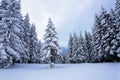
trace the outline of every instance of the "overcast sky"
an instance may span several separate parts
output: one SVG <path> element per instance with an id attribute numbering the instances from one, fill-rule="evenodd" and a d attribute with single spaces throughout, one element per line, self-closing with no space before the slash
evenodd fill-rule
<path id="1" fill-rule="evenodd" d="M 115 2 L 115 0 L 21 0 L 22 2 L 22 12 L 24 16 L 27 13 L 29 13 L 30 17 L 32 23 L 36 24 L 36 28 L 38 37 L 38 39 L 43 39 L 44 31 L 46 27 L 48 20 L 49 17 L 51 17 L 55 26 L 56 27 L 58 32 L 59 42 L 61 46 L 67 46 L 69 37 L 69 34 L 72 33 L 76 32 L 78 34 L 81 30 L 84 33 L 85 30 L 90 31 L 91 31 L 91 27 L 93 26 L 94 20 L 94 15 L 95 13 L 99 13 L 101 9 L 101 6 L 103 6 L 108 10 L 114 6 Z"/>

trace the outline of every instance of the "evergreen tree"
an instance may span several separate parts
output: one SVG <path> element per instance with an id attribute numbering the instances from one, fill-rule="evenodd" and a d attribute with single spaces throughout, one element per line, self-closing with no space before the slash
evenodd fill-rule
<path id="1" fill-rule="evenodd" d="M 27 44 L 24 39 L 25 35 L 25 28 L 24 21 L 23 17 L 21 13 L 21 0 L 16 0 L 19 2 L 15 5 L 17 5 L 18 13 L 19 18 L 18 16 L 19 20 L 20 30 L 21 33 L 17 36 L 19 36 L 22 42 L 22 43 L 24 46 L 26 53 L 26 57 L 27 55 L 26 59 L 27 60 L 22 62 L 28 62 L 29 56 L 28 58 L 29 54 L 28 49 L 26 47 Z M 26 35 L 26 37 L 27 37 L 27 36 Z"/>
<path id="2" fill-rule="evenodd" d="M 88 62 L 92 62 L 93 56 L 93 52 L 92 54 L 93 50 L 92 52 L 93 47 L 91 34 L 85 31 L 85 52 L 86 60 L 84 61 Z"/>
<path id="3" fill-rule="evenodd" d="M 101 48 L 100 49 L 101 45 L 101 38 L 102 40 L 101 31 L 101 27 L 102 29 L 101 25 L 101 21 L 100 16 L 99 17 L 96 13 L 95 17 L 95 21 L 94 25 L 92 29 L 93 43 L 93 48 L 94 46 L 93 50 L 94 56 L 94 61 L 96 62 L 100 62 L 100 59 L 102 55 L 99 51 Z"/>
<path id="4" fill-rule="evenodd" d="M 28 62 L 31 63 L 30 54 L 30 39 L 31 31 L 30 22 L 29 15 L 27 13 L 23 21 L 23 24 L 24 28 L 23 26 L 24 30 L 24 36 L 23 36 L 25 44 L 25 48 L 27 49 L 28 57 L 29 55 Z"/>
<path id="5" fill-rule="evenodd" d="M 120 0 L 117 0 L 116 2 L 115 9 L 116 17 L 116 21 L 117 31 L 116 29 L 117 35 L 116 34 L 117 39 L 117 48 L 116 53 L 117 57 L 119 57 L 120 58 Z M 120 59 L 118 60 L 120 61 Z"/>
<path id="6" fill-rule="evenodd" d="M 59 57 L 57 56 L 61 56 L 62 57 L 60 53 L 61 53 L 60 47 L 59 47 L 58 43 L 58 39 L 56 35 L 57 35 L 57 33 L 51 19 L 49 19 L 48 23 L 46 31 L 45 29 L 46 33 L 44 36 L 44 40 L 45 40 L 44 44 L 42 48 L 43 56 L 43 60 L 48 61 L 46 62 L 50 64 L 50 67 L 54 67 L 54 65 L 53 64 L 57 61 L 55 60 Z"/>
<path id="7" fill-rule="evenodd" d="M 40 40 L 37 44 L 37 49 L 36 62 L 38 63 L 42 63 L 42 56 L 41 52 L 42 44 Z"/>
<path id="8" fill-rule="evenodd" d="M 102 10 L 102 11 L 99 19 L 98 15 L 97 17 L 96 15 L 95 24 L 93 28 L 93 38 L 94 46 L 93 44 L 94 48 L 94 52 L 96 55 L 96 52 L 100 58 L 99 57 L 99 61 L 105 62 L 108 61 L 114 61 L 116 55 L 117 45 L 117 39 L 116 35 L 117 35 L 116 19 L 115 14 L 113 10 L 112 9 L 110 14 L 108 13 L 107 12 L 103 7 Z M 101 56 L 99 56 L 100 53 Z M 114 56 L 114 60 L 113 58 Z"/>
<path id="9" fill-rule="evenodd" d="M 30 33 L 31 31 L 30 38 L 30 63 L 33 63 L 38 62 L 36 61 L 38 52 L 37 53 L 38 41 L 37 36 L 35 28 L 35 25 L 32 24 L 31 27 Z"/>
<path id="10" fill-rule="evenodd" d="M 114 61 L 113 58 L 112 54 L 113 55 L 115 56 L 116 55 L 116 51 L 115 50 L 117 45 L 116 44 L 117 40 L 115 36 L 117 35 L 116 32 L 117 34 L 116 29 L 117 31 L 116 23 L 114 15 L 115 15 L 113 11 L 111 11 L 111 14 L 107 13 L 108 12 L 103 9 L 103 12 L 105 13 L 101 14 L 102 28 L 103 33 L 102 34 L 102 44 L 104 51 L 103 50 L 105 61 Z"/>
<path id="11" fill-rule="evenodd" d="M 118 52 L 117 54 L 118 45 L 118 41 L 117 36 L 118 32 L 118 28 L 116 24 L 116 14 L 114 10 L 112 9 L 111 8 L 110 17 L 110 21 L 109 19 L 110 23 L 109 21 L 111 28 L 110 32 L 111 38 L 111 44 L 110 55 L 112 55 L 111 60 L 113 61 L 117 61 L 118 56 L 117 58 L 117 56 Z"/>
<path id="12" fill-rule="evenodd" d="M 11 0 L 10 4 L 8 8 L 7 19 L 8 17 L 8 23 L 10 34 L 9 32 L 10 38 L 10 44 L 11 48 L 15 50 L 20 56 L 21 58 L 20 57 L 20 62 L 27 62 L 28 60 L 28 55 L 27 55 L 25 47 L 23 42 L 21 38 L 20 37 L 21 33 L 22 29 L 21 31 L 22 26 L 20 24 L 20 20 L 21 16 L 20 9 L 21 9 L 19 3 L 20 5 L 20 1 L 15 0 Z"/>
<path id="13" fill-rule="evenodd" d="M 106 41 L 104 37 L 106 36 L 108 27 L 107 28 L 108 24 L 107 22 L 108 20 L 108 14 L 106 10 L 102 7 L 101 12 L 100 18 L 101 20 L 101 36 L 102 36 L 100 44 L 100 48 L 99 53 L 102 54 L 101 59 L 102 63 L 103 62 L 107 61 L 105 59 L 107 56 L 108 55 L 105 50 L 105 41 Z"/>
<path id="14" fill-rule="evenodd" d="M 80 33 L 80 34 L 78 42 L 78 46 L 77 50 L 78 48 L 77 52 L 78 50 L 77 55 L 77 61 L 80 62 L 85 62 L 86 58 L 85 51 L 85 46 L 84 39 L 81 32 Z"/>
<path id="15" fill-rule="evenodd" d="M 72 52 L 72 56 L 70 62 L 72 63 L 76 63 L 78 61 L 76 61 L 78 50 L 77 52 L 78 48 L 78 38 L 76 34 L 77 33 L 74 33 L 73 38 L 73 45 Z"/>
<path id="16" fill-rule="evenodd" d="M 71 62 L 73 51 L 73 37 L 70 33 L 68 45 L 68 53 L 67 58 L 67 62 Z"/>
<path id="17" fill-rule="evenodd" d="M 27 45 L 26 46 L 27 50 L 28 48 L 28 54 L 30 51 L 29 52 L 30 39 L 30 33 L 31 35 L 30 28 L 30 22 L 29 15 L 27 13 L 23 21 L 24 23 L 23 27 L 24 25 L 24 40 Z"/>
<path id="18" fill-rule="evenodd" d="M 10 65 L 15 63 L 15 61 L 16 61 L 20 58 L 18 53 L 13 49 L 13 45 L 12 47 L 11 44 L 13 41 L 11 40 L 13 36 L 13 33 L 17 32 L 15 30 L 15 28 L 13 31 L 12 23 L 13 19 L 15 21 L 17 21 L 16 18 L 12 18 L 13 15 L 10 14 L 12 14 L 11 7 L 13 3 L 12 2 L 12 1 L 3 0 L 1 1 L 0 10 L 1 17 L 0 24 L 0 34 L 1 32 L 0 36 L 1 40 L 0 39 L 1 45 L 1 49 L 3 47 L 1 54 L 2 56 L 2 52 L 6 55 L 3 55 L 7 57 L 5 58 L 9 61 L 5 61 L 5 65 L 3 64 L 2 66 L 2 64 L 0 65 L 4 68 L 5 66 L 5 68 L 10 66 Z M 2 61 L 4 61 L 4 57 L 3 60 L 1 58 L 1 62 Z M 16 6 L 14 6 L 15 8 L 13 9 L 16 9 Z M 18 48 L 18 47 L 19 46 L 15 47 Z M 15 1 L 14 2 L 15 4 Z"/>
<path id="19" fill-rule="evenodd" d="M 104 38 L 102 38 L 104 42 L 102 43 L 104 43 L 103 46 L 105 50 L 106 55 L 105 59 L 107 60 L 105 61 L 115 61 L 112 59 L 116 59 L 112 57 L 114 56 L 115 58 L 116 52 L 115 54 L 116 50 L 115 50 L 117 45 L 116 44 L 117 40 L 115 36 L 116 36 L 116 29 L 117 29 L 115 20 L 114 13 L 112 10 L 110 15 L 108 12 L 105 16 L 105 20 L 106 22 L 104 23 L 107 23 L 103 25 L 106 25 L 102 27 L 106 27 L 106 31 L 104 32 L 106 32 L 103 37 Z"/>

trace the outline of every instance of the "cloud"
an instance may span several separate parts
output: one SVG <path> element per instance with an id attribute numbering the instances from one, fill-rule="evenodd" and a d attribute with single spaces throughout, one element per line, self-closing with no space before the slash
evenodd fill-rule
<path id="1" fill-rule="evenodd" d="M 34 22 L 37 26 L 37 28 L 40 27 L 42 28 L 39 30 L 44 31 L 42 30 L 43 28 L 41 27 L 45 27 L 45 26 L 47 22 L 48 17 L 50 16 L 52 17 L 55 24 L 58 25 L 66 22 L 66 20 L 69 20 L 67 19 L 75 17 L 77 16 L 83 13 L 84 13 L 84 11 L 95 1 L 93 0 L 70 0 L 72 1 L 68 0 L 33 0 L 35 1 L 31 0 L 22 0 L 22 12 L 25 16 L 26 13 L 29 13 L 31 18 L 31 22 Z"/>
<path id="2" fill-rule="evenodd" d="M 40 39 L 42 39 L 44 34 L 44 31 L 46 27 L 49 16 L 50 18 L 51 16 L 54 23 L 57 28 L 59 34 L 60 40 L 60 44 L 63 45 L 67 45 L 68 37 L 70 32 L 77 31 L 80 27 L 80 29 L 85 30 L 83 26 L 82 25 L 82 29 L 79 25 L 84 23 L 86 26 L 86 23 L 89 25 L 90 23 L 91 25 L 90 21 L 87 20 L 86 19 L 91 19 L 91 14 L 94 15 L 94 12 L 90 12 L 93 11 L 92 8 L 95 8 L 98 2 L 100 3 L 100 0 L 22 0 L 22 12 L 25 16 L 26 13 L 29 13 L 30 14 L 31 22 L 35 23 L 36 25 L 37 32 L 39 40 Z M 85 23 L 81 20 L 86 20 L 87 22 Z M 81 23 L 78 22 L 81 21 Z M 89 14 L 87 15 L 84 14 Z M 85 19 L 83 18 L 85 17 Z"/>

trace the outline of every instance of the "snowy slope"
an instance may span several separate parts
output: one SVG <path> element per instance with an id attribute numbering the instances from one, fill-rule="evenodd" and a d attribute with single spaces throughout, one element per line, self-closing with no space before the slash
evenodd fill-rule
<path id="1" fill-rule="evenodd" d="M 8 69 L 0 69 L 0 80 L 120 80 L 120 63 L 105 63 L 103 64 L 58 64 L 57 63 L 56 68 L 52 69 L 48 68 L 48 65 L 42 64 L 17 64 L 14 66 Z"/>

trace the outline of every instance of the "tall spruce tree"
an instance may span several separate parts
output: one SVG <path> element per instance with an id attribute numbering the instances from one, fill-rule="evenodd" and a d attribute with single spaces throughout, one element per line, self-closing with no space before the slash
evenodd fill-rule
<path id="1" fill-rule="evenodd" d="M 93 50 L 94 56 L 94 61 L 96 62 L 100 62 L 102 54 L 98 51 L 102 48 L 100 48 L 101 46 L 101 38 L 102 40 L 101 31 L 101 27 L 102 29 L 101 25 L 101 21 L 100 16 L 99 17 L 96 13 L 95 18 L 95 20 L 94 25 L 92 29 L 93 43 L 93 48 L 94 46 Z"/>
<path id="2" fill-rule="evenodd" d="M 52 22 L 51 18 L 49 18 L 47 27 L 45 31 L 46 31 L 45 35 L 44 36 L 44 40 L 45 40 L 44 44 L 42 48 L 43 56 L 43 60 L 44 60 L 51 65 L 50 66 L 50 67 L 54 67 L 54 63 L 56 62 L 56 57 L 57 59 L 59 55 L 60 56 L 63 57 L 61 55 L 61 51 L 58 43 L 58 39 L 56 35 L 57 35 L 57 33 L 55 29 L 54 24 Z"/>
<path id="3" fill-rule="evenodd" d="M 116 37 L 117 33 L 116 35 L 117 26 L 116 28 L 116 23 L 114 15 L 115 15 L 113 11 L 112 9 L 111 12 L 112 13 L 108 13 L 105 15 L 105 19 L 106 23 L 105 21 L 106 24 L 103 25 L 107 25 L 102 27 L 106 27 L 106 31 L 104 32 L 106 32 L 103 37 L 102 40 L 103 38 L 104 43 L 103 47 L 104 47 L 106 55 L 105 59 L 107 60 L 105 61 L 110 61 L 108 62 L 113 61 L 114 61 L 116 54 L 116 48 L 117 44 L 116 46 L 117 38 Z"/>
<path id="4" fill-rule="evenodd" d="M 29 51 L 30 40 L 30 32 L 31 34 L 30 29 L 30 22 L 29 15 L 27 13 L 23 21 L 24 23 L 24 40 L 27 45 L 26 44 L 26 48 L 28 48 Z M 30 51 L 27 52 L 29 53 Z"/>
<path id="5" fill-rule="evenodd" d="M 116 14 L 114 10 L 112 9 L 111 8 L 110 16 L 110 20 L 109 21 L 111 22 L 109 22 L 111 26 L 110 35 L 111 33 L 111 46 L 110 53 L 112 62 L 113 61 L 117 61 L 118 57 L 117 55 L 118 55 L 117 51 L 118 47 L 118 41 L 117 36 L 118 32 L 118 28 L 116 24 L 117 24 L 116 21 Z"/>
<path id="6" fill-rule="evenodd" d="M 81 62 L 85 62 L 86 58 L 85 53 L 85 47 L 84 38 L 81 32 L 80 33 L 80 34 L 78 42 L 78 47 L 77 49 L 78 53 L 77 51 L 78 58 L 77 56 L 77 61 Z"/>
<path id="7" fill-rule="evenodd" d="M 99 52 L 102 56 L 101 57 L 101 61 L 103 62 L 107 61 L 105 60 L 108 54 L 106 53 L 105 48 L 105 40 L 106 42 L 105 38 L 104 38 L 107 33 L 107 29 L 108 27 L 107 28 L 108 22 L 107 24 L 108 19 L 107 21 L 108 18 L 108 14 L 106 10 L 102 7 L 100 16 L 101 22 L 101 34 L 102 38 L 101 36 L 100 48 Z"/>
<path id="8" fill-rule="evenodd" d="M 117 57 L 119 57 L 120 58 L 120 0 L 117 0 L 116 2 L 115 9 L 116 17 L 116 21 L 117 31 L 116 29 L 117 35 L 116 34 L 117 39 L 117 48 L 116 53 Z M 120 62 L 120 59 L 117 60 L 119 60 Z"/>
<path id="9" fill-rule="evenodd" d="M 12 31 L 9 29 L 11 28 L 10 23 L 10 17 L 7 16 L 11 14 L 9 14 L 10 12 L 10 8 L 8 7 L 12 6 L 10 4 L 11 2 L 6 0 L 2 0 L 1 2 L 0 9 L 0 19 L 1 17 L 0 24 L 0 34 L 1 32 L 0 36 L 1 40 L 0 41 L 1 46 L 2 50 L 1 48 L 1 53 L 0 53 L 2 57 L 3 53 L 4 55 L 3 59 L 1 56 L 1 61 L 4 61 L 0 63 L 1 68 L 6 68 L 13 64 L 14 64 L 14 62 L 18 60 L 19 56 L 19 55 L 11 46 L 10 44 L 11 40 L 10 42 L 11 37 L 12 36 L 10 36 Z M 6 60 L 8 61 L 5 61 Z"/>
<path id="10" fill-rule="evenodd" d="M 112 13 L 108 13 L 104 10 L 102 11 L 106 13 L 101 14 L 102 28 L 103 33 L 102 34 L 102 43 L 104 51 L 103 50 L 105 61 L 110 61 L 108 62 L 113 61 L 114 61 L 113 58 L 114 57 L 116 56 L 116 51 L 115 51 L 117 44 L 116 46 L 117 41 L 116 34 L 117 36 L 116 32 L 117 33 L 116 29 L 117 30 L 115 18 L 114 14 L 115 15 L 113 11 L 110 12 Z"/>
<path id="11" fill-rule="evenodd" d="M 6 46 L 3 44 L 5 44 L 5 40 L 4 42 L 5 38 L 7 38 L 7 33 L 6 35 L 7 30 L 6 32 L 7 28 L 6 27 L 6 31 L 3 24 L 4 21 L 3 21 L 5 14 L 5 13 L 7 9 L 7 7 L 9 3 L 8 4 L 7 0 L 2 0 L 0 6 L 0 68 L 6 68 L 12 64 L 13 63 L 12 59 L 13 59 L 10 55 L 9 56 L 5 50 Z"/>
<path id="12" fill-rule="evenodd" d="M 37 35 L 35 27 L 34 23 L 33 25 L 32 23 L 31 28 L 30 33 L 31 31 L 30 38 L 30 54 L 29 52 L 30 56 L 30 62 L 33 63 L 37 62 L 37 60 L 36 60 L 38 56 L 37 57 L 38 51 L 37 53 L 38 42 Z"/>
<path id="13" fill-rule="evenodd" d="M 73 35 L 73 50 L 71 59 L 71 63 L 76 63 L 78 61 L 76 61 L 78 50 L 77 52 L 78 48 L 78 37 L 75 32 Z"/>
<path id="14" fill-rule="evenodd" d="M 23 26 L 24 30 L 24 37 L 25 47 L 27 50 L 27 51 L 29 58 L 28 62 L 31 63 L 30 54 L 30 38 L 31 32 L 30 21 L 29 16 L 30 15 L 26 14 L 24 20 L 23 19 L 23 24 L 24 28 Z"/>
<path id="15" fill-rule="evenodd" d="M 68 46 L 68 50 L 67 61 L 68 63 L 71 62 L 73 51 L 73 37 L 71 33 L 69 36 Z"/>
<path id="16" fill-rule="evenodd" d="M 85 43 L 84 41 L 85 45 L 85 54 L 86 60 L 84 61 L 88 62 L 92 62 L 93 58 L 93 53 L 91 52 L 93 52 L 92 48 L 93 50 L 92 38 L 91 34 L 85 31 L 85 41 L 84 39 Z"/>
<path id="17" fill-rule="evenodd" d="M 20 5 L 20 1 L 18 0 L 11 0 L 10 3 L 9 7 L 8 8 L 7 16 L 8 20 L 9 31 L 10 39 L 10 44 L 11 48 L 15 50 L 20 56 L 20 62 L 27 62 L 28 60 L 28 55 L 27 55 L 25 47 L 23 42 L 21 38 L 20 39 L 21 31 L 22 26 L 20 24 L 20 20 L 21 16 L 19 15 L 21 15 L 20 10 L 21 9 L 19 3 Z"/>
<path id="18" fill-rule="evenodd" d="M 37 55 L 36 60 L 37 63 L 42 63 L 42 53 L 41 55 L 42 51 L 41 53 L 42 44 L 41 41 L 38 41 L 37 46 L 37 52 L 36 57 Z"/>

